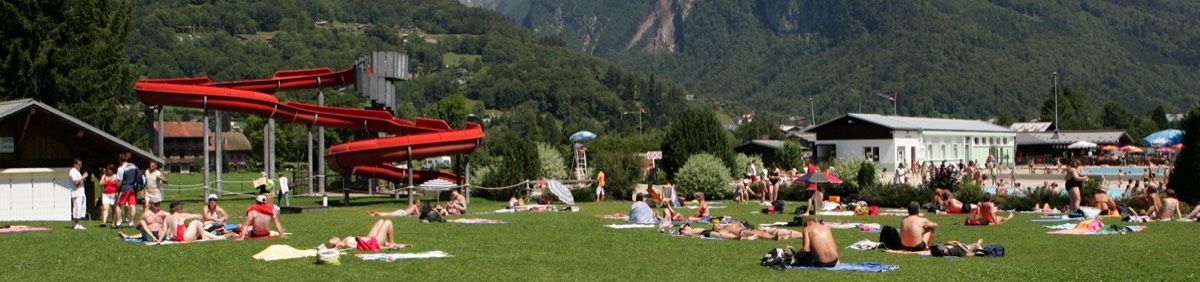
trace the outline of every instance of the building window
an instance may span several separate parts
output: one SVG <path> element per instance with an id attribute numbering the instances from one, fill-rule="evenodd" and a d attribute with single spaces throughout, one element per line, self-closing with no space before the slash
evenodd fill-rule
<path id="1" fill-rule="evenodd" d="M 947 149 L 945 144 L 941 144 L 940 157 L 943 159 L 948 159 L 948 157 L 946 149 Z"/>
<path id="2" fill-rule="evenodd" d="M 879 160 L 879 147 L 864 147 L 864 158 L 865 158 L 872 161 L 877 163 Z"/>
<path id="3" fill-rule="evenodd" d="M 953 147 L 953 153 L 954 159 L 958 159 L 960 158 L 959 153 L 959 148 L 958 144 L 954 144 Z"/>
<path id="4" fill-rule="evenodd" d="M 903 146 L 899 146 L 895 149 L 897 149 L 897 163 L 908 163 L 907 158 L 906 160 L 905 154 L 906 148 Z"/>
<path id="5" fill-rule="evenodd" d="M 927 159 L 931 161 L 934 159 L 934 154 L 933 156 L 934 150 L 934 148 L 932 144 L 928 144 L 927 147 Z"/>

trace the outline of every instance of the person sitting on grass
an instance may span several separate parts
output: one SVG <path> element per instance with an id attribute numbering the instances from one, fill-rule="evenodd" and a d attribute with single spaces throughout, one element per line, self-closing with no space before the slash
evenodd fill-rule
<path id="1" fill-rule="evenodd" d="M 688 217 L 689 221 L 697 222 L 705 220 L 711 220 L 712 218 L 709 212 L 709 207 L 706 201 L 702 192 L 696 192 L 694 195 L 696 200 L 698 201 L 698 208 L 696 212 L 692 215 Z"/>
<path id="2" fill-rule="evenodd" d="M 268 198 L 264 195 L 257 195 L 256 200 L 257 204 L 247 208 L 246 222 L 241 227 L 241 231 L 238 237 L 239 240 L 247 238 L 248 233 L 250 238 L 271 236 L 270 227 L 272 221 L 281 237 L 285 231 L 282 227 L 279 219 L 273 207 L 266 203 Z"/>
<path id="3" fill-rule="evenodd" d="M 1104 189 L 1100 189 L 1097 193 L 1094 194 L 1091 202 L 1091 206 L 1100 210 L 1101 210 L 1101 215 L 1120 215 L 1118 209 L 1116 202 L 1108 195 Z"/>
<path id="4" fill-rule="evenodd" d="M 141 239 L 148 242 L 161 242 L 166 235 L 162 230 L 168 213 L 160 209 L 159 202 L 148 203 L 150 208 L 143 212 L 138 224 L 141 234 L 133 235 L 128 235 L 118 231 L 118 235 L 122 238 L 127 239 Z"/>
<path id="5" fill-rule="evenodd" d="M 416 199 L 414 203 L 410 204 L 404 209 L 398 209 L 394 211 L 390 212 L 371 211 L 367 213 L 371 216 L 390 217 L 400 217 L 418 215 L 420 211 L 420 206 L 421 202 L 420 199 Z"/>
<path id="6" fill-rule="evenodd" d="M 983 239 L 979 239 L 977 242 L 967 245 L 957 241 L 949 241 L 943 244 L 934 243 L 930 247 L 930 255 L 938 257 L 950 256 L 957 257 L 962 257 L 975 256 L 973 251 L 983 249 Z"/>
<path id="7" fill-rule="evenodd" d="M 464 195 L 460 193 L 459 188 L 455 188 L 451 190 L 451 195 L 450 200 L 447 204 L 446 208 L 450 214 L 465 214 L 467 210 L 467 201 Z"/>
<path id="8" fill-rule="evenodd" d="M 975 215 L 975 219 L 980 219 L 982 216 L 982 221 L 986 222 L 986 225 L 996 225 L 1001 224 L 1010 220 L 1014 217 L 1015 213 L 1011 212 L 1008 217 L 1002 218 L 997 218 L 995 214 L 998 208 L 992 201 L 992 193 L 985 193 L 983 197 L 983 202 L 979 204 L 978 212 Z"/>
<path id="9" fill-rule="evenodd" d="M 1173 215 L 1179 218 L 1183 218 L 1179 206 L 1179 202 L 1177 198 L 1175 198 L 1175 191 L 1169 188 L 1164 190 L 1167 197 L 1161 200 L 1162 204 L 1158 212 L 1158 216 L 1157 220 L 1164 221 L 1169 221 L 1173 219 Z"/>
<path id="10" fill-rule="evenodd" d="M 631 205 L 627 221 L 631 223 L 642 224 L 653 224 L 658 222 L 655 218 L 655 213 L 646 202 L 644 194 L 640 193 L 635 195 L 635 202 Z"/>
<path id="11" fill-rule="evenodd" d="M 909 251 L 923 251 L 928 249 L 928 245 L 933 243 L 933 236 L 938 224 L 927 219 L 919 215 L 920 205 L 915 201 L 911 201 L 908 207 L 908 211 L 909 215 L 902 219 L 900 234 L 902 249 Z"/>
<path id="12" fill-rule="evenodd" d="M 809 218 L 803 232 L 803 237 L 804 243 L 798 254 L 798 262 L 800 266 L 827 267 L 836 267 L 839 263 L 838 249 L 834 237 L 831 233 L 830 229 L 814 219 Z"/>
<path id="13" fill-rule="evenodd" d="M 207 205 L 204 206 L 202 210 L 202 220 L 204 224 L 204 229 L 211 232 L 212 231 L 223 228 L 229 215 L 224 210 L 224 209 L 217 205 L 218 197 L 216 194 L 210 194 L 207 198 Z"/>
<path id="14" fill-rule="evenodd" d="M 343 239 L 336 237 L 331 237 L 325 245 L 326 248 L 347 249 L 353 249 L 365 251 L 379 251 L 382 249 L 396 249 L 401 247 L 394 242 L 394 237 L 393 222 L 390 220 L 381 219 L 376 221 L 366 237 L 355 236 L 350 236 Z"/>
<path id="15" fill-rule="evenodd" d="M 223 236 L 214 235 L 204 230 L 201 222 L 202 216 L 197 214 L 182 213 L 183 206 L 181 202 L 177 201 L 172 201 L 170 206 L 171 212 L 167 217 L 163 231 L 176 242 L 187 242 L 199 240 L 215 240 L 224 239 Z"/>
<path id="16" fill-rule="evenodd" d="M 682 221 L 686 220 L 684 215 L 675 211 L 672 207 L 668 205 L 663 208 L 663 215 L 657 218 L 660 220 L 673 221 Z"/>

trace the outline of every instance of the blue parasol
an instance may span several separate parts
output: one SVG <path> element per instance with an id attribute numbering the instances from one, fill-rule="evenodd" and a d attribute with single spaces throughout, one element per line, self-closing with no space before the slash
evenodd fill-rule
<path id="1" fill-rule="evenodd" d="M 578 131 L 570 136 L 568 140 L 575 142 L 582 142 L 591 140 L 597 137 L 597 135 L 591 132 L 587 131 Z"/>
<path id="2" fill-rule="evenodd" d="M 1181 143 L 1184 134 L 1181 130 L 1170 129 L 1153 133 L 1143 139 L 1144 144 L 1148 146 L 1166 147 Z"/>

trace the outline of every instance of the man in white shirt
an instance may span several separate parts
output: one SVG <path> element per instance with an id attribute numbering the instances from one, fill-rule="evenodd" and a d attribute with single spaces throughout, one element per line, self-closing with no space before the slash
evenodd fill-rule
<path id="1" fill-rule="evenodd" d="M 281 172 L 277 174 L 279 175 L 278 184 L 279 192 L 276 196 L 276 204 L 282 203 L 286 206 L 290 206 L 290 198 L 289 179 Z"/>
<path id="2" fill-rule="evenodd" d="M 90 175 L 86 172 L 81 172 L 82 162 L 80 159 L 76 158 L 73 163 L 72 169 L 69 171 L 69 175 L 72 182 L 70 197 L 71 197 L 73 229 L 82 230 L 87 229 L 78 223 L 85 215 L 86 205 L 85 207 L 86 199 L 84 184 L 84 180 Z"/>

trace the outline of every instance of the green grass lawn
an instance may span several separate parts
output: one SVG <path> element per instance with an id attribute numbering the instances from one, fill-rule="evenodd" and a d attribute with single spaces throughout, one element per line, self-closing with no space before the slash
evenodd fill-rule
<path id="1" fill-rule="evenodd" d="M 1200 245 L 1197 239 L 1198 223 L 1148 223 L 1147 231 L 1114 236 L 1049 235 L 1041 225 L 1027 222 L 1036 215 L 1020 214 L 1012 223 L 988 227 L 955 225 L 965 216 L 931 216 L 942 226 L 936 234 L 937 241 L 986 239 L 986 243 L 1006 246 L 1006 257 L 952 259 L 841 249 L 843 262 L 874 262 L 900 265 L 900 270 L 884 273 L 852 273 L 817 271 L 776 271 L 758 266 L 759 258 L 769 249 L 801 242 L 704 240 L 666 236 L 651 229 L 609 229 L 601 226 L 619 221 L 594 218 L 593 214 L 627 213 L 629 202 L 582 203 L 580 213 L 561 212 L 471 215 L 466 216 L 512 221 L 510 225 L 421 224 L 413 218 L 395 218 L 397 242 L 414 244 L 401 252 L 445 251 L 455 257 L 391 262 L 367 261 L 344 255 L 339 266 L 314 265 L 311 259 L 260 262 L 250 257 L 272 244 L 284 244 L 303 249 L 312 248 L 333 236 L 365 235 L 376 218 L 365 215 L 369 210 L 392 210 L 403 206 L 399 199 L 365 198 L 355 200 L 349 208 L 332 199 L 329 213 L 280 216 L 286 229 L 294 234 L 288 238 L 259 241 L 223 241 L 152 247 L 118 240 L 115 230 L 97 228 L 97 222 L 86 222 L 87 231 L 68 230 L 65 222 L 4 223 L 52 227 L 53 231 L 0 234 L 7 251 L 2 281 L 69 281 L 104 277 L 108 279 L 201 280 L 207 275 L 264 277 L 270 280 L 408 280 L 511 281 L 522 280 L 606 280 L 639 281 L 721 280 L 748 281 L 839 279 L 845 281 L 888 279 L 920 281 L 951 281 L 1166 280 L 1181 281 L 1194 276 L 1200 268 L 1194 267 Z M 793 216 L 751 214 L 759 206 L 733 205 L 723 200 L 730 208 L 714 209 L 714 214 L 730 215 L 755 223 L 788 221 Z M 863 239 L 878 240 L 878 234 L 851 230 L 833 230 L 839 246 L 844 247 Z M 897 225 L 901 218 L 893 216 L 868 217 L 824 217 L 829 220 Z M 495 210 L 504 204 L 476 199 L 472 206 L 475 212 Z M 250 202 L 243 199 L 221 202 L 228 211 L 242 211 Z M 185 211 L 198 212 L 199 199 L 185 201 Z M 317 205 L 319 198 L 292 199 L 297 205 Z"/>
<path id="2" fill-rule="evenodd" d="M 481 59 L 483 57 L 480 55 L 469 55 L 459 54 L 451 52 L 443 53 L 443 58 L 444 64 L 452 66 L 461 66 L 462 64 L 470 62 Z"/>

